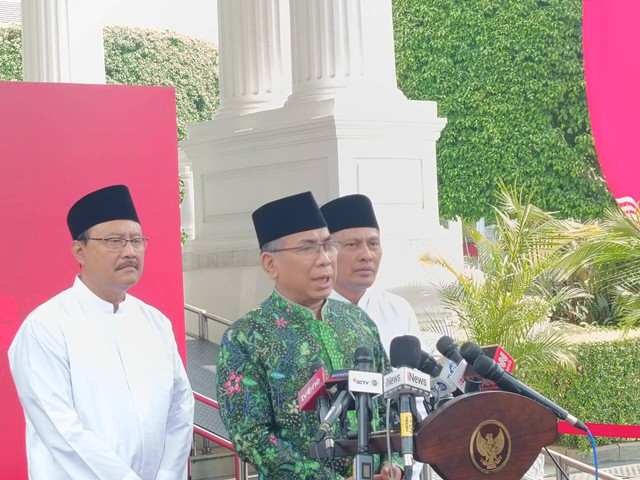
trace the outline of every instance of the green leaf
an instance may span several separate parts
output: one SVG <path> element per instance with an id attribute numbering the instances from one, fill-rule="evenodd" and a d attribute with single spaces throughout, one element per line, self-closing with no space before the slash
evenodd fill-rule
<path id="1" fill-rule="evenodd" d="M 251 388 L 257 386 L 257 382 L 251 378 L 247 376 L 243 376 L 242 380 L 242 384 L 244 387 Z"/>

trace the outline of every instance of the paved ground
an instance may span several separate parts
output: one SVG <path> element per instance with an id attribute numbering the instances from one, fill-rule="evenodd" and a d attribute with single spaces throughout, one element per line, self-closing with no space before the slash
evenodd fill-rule
<path id="1" fill-rule="evenodd" d="M 611 341 L 635 338 L 640 337 L 640 329 L 634 329 L 630 330 L 626 333 L 622 330 L 605 330 L 595 327 L 580 327 L 576 326 L 571 328 L 571 342 L 576 343 L 607 341 Z"/>

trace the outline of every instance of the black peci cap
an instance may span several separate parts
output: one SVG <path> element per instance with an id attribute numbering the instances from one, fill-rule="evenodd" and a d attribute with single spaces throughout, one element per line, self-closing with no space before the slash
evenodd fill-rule
<path id="1" fill-rule="evenodd" d="M 311 192 L 307 191 L 296 195 L 286 197 L 267 203 L 253 212 L 252 217 L 254 226 L 260 247 L 267 243 L 285 236 L 300 232 L 327 227 L 327 224 Z"/>
<path id="2" fill-rule="evenodd" d="M 331 234 L 345 229 L 365 227 L 371 227 L 379 230 L 378 223 L 373 208 L 371 200 L 366 196 L 361 194 L 354 194 L 337 198 L 327 203 L 321 207 L 322 213 L 326 220 Z"/>
<path id="3" fill-rule="evenodd" d="M 83 197 L 74 204 L 69 211 L 67 217 L 67 222 L 71 235 L 74 240 L 82 233 L 93 226 L 101 223 L 113 220 L 131 220 L 140 223 L 138 217 L 130 192 L 127 186 L 123 185 L 113 185 L 98 190 L 88 194 Z"/>

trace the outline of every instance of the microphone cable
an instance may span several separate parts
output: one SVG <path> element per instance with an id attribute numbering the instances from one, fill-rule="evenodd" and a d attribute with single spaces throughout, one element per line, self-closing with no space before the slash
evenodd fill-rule
<path id="1" fill-rule="evenodd" d="M 322 475 L 323 480 L 328 480 L 325 469 L 325 466 L 324 461 L 329 459 L 321 458 L 320 459 L 318 447 L 318 442 L 314 443 L 315 447 L 316 457 L 317 457 L 320 464 Z M 336 480 L 335 470 L 333 466 L 333 461 L 329 460 L 330 465 L 332 469 L 333 475 L 333 480 Z"/>
<path id="2" fill-rule="evenodd" d="M 586 427 L 586 431 L 590 440 L 592 448 L 594 458 L 595 478 L 597 480 L 599 479 L 599 469 L 598 464 L 596 447 L 594 438 L 588 427 Z"/>
<path id="3" fill-rule="evenodd" d="M 547 454 L 551 459 L 555 465 L 558 470 L 559 470 L 561 474 L 566 480 L 570 480 L 567 474 L 562 468 L 555 458 L 548 449 L 547 447 L 544 447 L 544 449 L 547 453 Z"/>
<path id="4" fill-rule="evenodd" d="M 391 398 L 387 398 L 386 421 L 386 436 L 387 446 L 388 462 L 389 460 L 391 479 L 395 478 L 395 468 L 400 468 L 393 464 L 392 453 L 390 435 L 390 420 L 391 402 Z"/>
<path id="5" fill-rule="evenodd" d="M 589 438 L 592 448 L 594 459 L 594 467 L 595 471 L 594 475 L 596 480 L 600 479 L 599 478 L 599 468 L 598 464 L 596 447 L 594 438 L 590 431 L 589 432 L 588 427 L 586 431 Z M 548 449 L 546 446 L 544 449 L 562 475 L 566 480 L 569 480 L 569 478 L 565 471 L 563 470 L 555 458 Z"/>

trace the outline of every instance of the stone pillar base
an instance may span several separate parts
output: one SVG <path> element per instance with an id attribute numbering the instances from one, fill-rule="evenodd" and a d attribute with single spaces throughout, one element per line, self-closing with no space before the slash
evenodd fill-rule
<path id="1" fill-rule="evenodd" d="M 347 101 L 329 100 L 289 105 L 278 109 L 200 123 L 188 127 L 188 139 L 180 144 L 192 163 L 195 187 L 196 239 L 184 247 L 185 301 L 234 320 L 264 299 L 273 287 L 261 272 L 257 243 L 251 220 L 251 212 L 265 202 L 311 189 L 320 204 L 342 195 L 362 192 L 372 199 L 381 227 L 384 255 L 379 281 L 383 288 L 426 287 L 432 282 L 416 259 L 426 250 L 443 255 L 455 264 L 462 265 L 462 237 L 459 225 L 448 230 L 439 225 L 435 143 L 447 120 L 437 117 L 435 102 L 406 101 L 390 102 L 382 108 L 374 103 L 353 105 Z"/>

